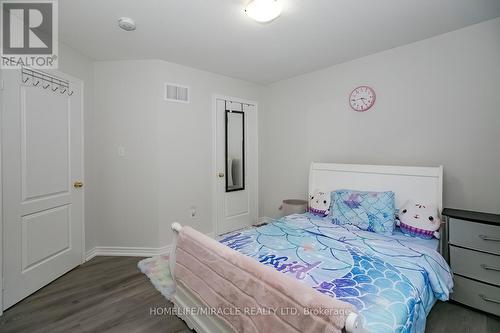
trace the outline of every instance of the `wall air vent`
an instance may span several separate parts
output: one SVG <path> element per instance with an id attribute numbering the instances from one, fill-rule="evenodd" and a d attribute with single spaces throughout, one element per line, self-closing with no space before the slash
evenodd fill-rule
<path id="1" fill-rule="evenodd" d="M 183 86 L 176 84 L 169 83 L 165 83 L 165 100 L 170 101 L 184 103 L 189 103 L 190 99 L 189 92 L 189 87 Z"/>

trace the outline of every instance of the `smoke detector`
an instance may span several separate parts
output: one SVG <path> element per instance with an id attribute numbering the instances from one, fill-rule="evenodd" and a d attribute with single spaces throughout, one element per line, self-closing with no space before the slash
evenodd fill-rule
<path id="1" fill-rule="evenodd" d="M 118 23 L 119 27 L 126 31 L 132 31 L 136 29 L 136 26 L 134 20 L 130 18 L 126 17 L 121 17 L 120 19 L 119 17 Z"/>

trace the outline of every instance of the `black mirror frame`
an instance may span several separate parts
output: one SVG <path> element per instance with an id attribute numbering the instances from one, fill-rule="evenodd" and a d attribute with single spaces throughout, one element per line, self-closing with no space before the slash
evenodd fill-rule
<path id="1" fill-rule="evenodd" d="M 245 131 L 245 113 L 242 111 L 231 111 L 226 108 L 225 119 L 225 192 L 232 192 L 245 190 Z M 228 174 L 229 176 L 228 169 L 228 113 L 237 113 L 242 115 L 242 174 L 242 187 L 234 188 L 229 188 L 228 183 Z"/>

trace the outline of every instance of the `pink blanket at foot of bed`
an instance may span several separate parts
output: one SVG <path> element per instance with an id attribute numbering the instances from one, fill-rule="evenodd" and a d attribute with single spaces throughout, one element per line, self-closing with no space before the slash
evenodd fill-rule
<path id="1" fill-rule="evenodd" d="M 308 286 L 275 270 L 260 263 L 256 260 L 231 249 L 189 227 L 183 227 L 178 235 L 175 256 L 175 282 L 194 293 L 208 308 L 217 310 L 217 315 L 236 332 L 341 332 L 348 314 L 355 310 L 352 305 L 322 294 Z"/>

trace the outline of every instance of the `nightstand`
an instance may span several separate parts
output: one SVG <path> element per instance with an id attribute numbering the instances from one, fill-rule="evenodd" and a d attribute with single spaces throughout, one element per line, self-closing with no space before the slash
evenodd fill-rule
<path id="1" fill-rule="evenodd" d="M 301 214 L 307 212 L 308 202 L 307 200 L 297 199 L 285 199 L 287 200 L 283 200 L 282 204 L 279 208 L 284 216 L 295 214 Z"/>
<path id="2" fill-rule="evenodd" d="M 448 252 L 450 266 L 454 274 L 454 291 L 450 296 L 452 300 L 489 313 L 500 315 L 500 215 L 445 208 L 442 214 L 447 220 Z"/>

